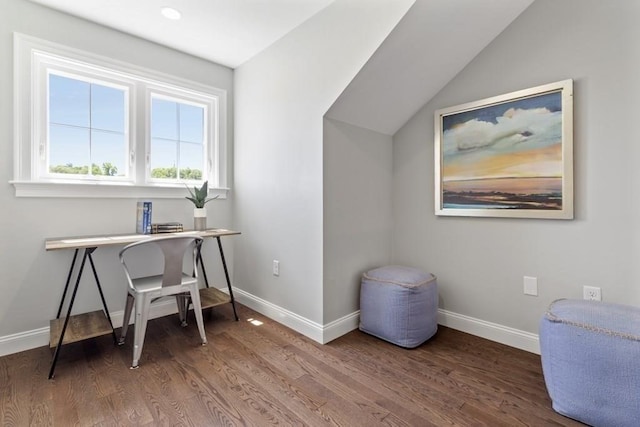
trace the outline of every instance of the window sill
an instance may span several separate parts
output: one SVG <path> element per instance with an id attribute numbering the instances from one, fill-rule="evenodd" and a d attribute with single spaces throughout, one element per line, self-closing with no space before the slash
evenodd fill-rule
<path id="1" fill-rule="evenodd" d="M 22 181 L 9 181 L 15 188 L 15 197 L 84 198 L 130 198 L 141 199 L 164 198 L 183 198 L 188 195 L 187 188 L 183 185 L 162 186 L 158 185 L 143 186 L 123 183 L 119 184 L 101 182 L 77 183 L 44 182 Z M 209 194 L 211 198 L 216 196 L 220 199 L 227 199 L 229 188 L 210 188 Z"/>

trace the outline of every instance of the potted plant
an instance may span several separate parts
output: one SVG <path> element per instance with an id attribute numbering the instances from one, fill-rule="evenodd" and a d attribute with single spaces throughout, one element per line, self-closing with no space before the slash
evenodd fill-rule
<path id="1" fill-rule="evenodd" d="M 200 188 L 194 187 L 192 191 L 188 186 L 187 188 L 191 196 L 184 197 L 194 203 L 194 229 L 199 231 L 206 230 L 206 221 L 207 217 L 205 204 L 210 201 L 217 198 L 217 196 L 208 199 L 208 181 L 205 181 Z"/>

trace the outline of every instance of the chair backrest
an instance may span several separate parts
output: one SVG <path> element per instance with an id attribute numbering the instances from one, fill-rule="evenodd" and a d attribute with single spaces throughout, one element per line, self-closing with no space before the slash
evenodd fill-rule
<path id="1" fill-rule="evenodd" d="M 182 281 L 184 257 L 188 248 L 193 245 L 193 254 L 192 258 L 193 266 L 193 277 L 197 277 L 196 257 L 201 247 L 203 241 L 203 237 L 193 236 L 171 236 L 156 237 L 130 244 L 123 248 L 119 254 L 119 258 L 124 267 L 125 272 L 130 286 L 132 286 L 130 274 L 125 261 L 125 253 L 132 248 L 137 247 L 154 245 L 160 248 L 164 257 L 164 268 L 162 282 L 162 286 L 171 286 L 180 284 Z"/>

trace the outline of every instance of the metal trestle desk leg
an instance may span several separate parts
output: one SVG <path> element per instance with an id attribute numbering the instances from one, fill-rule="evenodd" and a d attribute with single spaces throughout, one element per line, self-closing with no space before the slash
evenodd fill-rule
<path id="1" fill-rule="evenodd" d="M 217 241 L 226 281 L 233 310 L 235 320 L 238 321 L 239 320 L 236 309 L 234 296 L 226 262 L 220 238 L 220 236 L 215 236 Z M 202 270 L 203 276 L 205 283 L 206 287 L 209 288 L 209 284 L 201 253 L 198 252 L 197 259 Z"/>
<path id="2" fill-rule="evenodd" d="M 102 302 L 104 312 L 108 320 L 113 338 L 115 344 L 117 342 L 109 312 L 91 254 L 96 250 L 96 247 L 90 247 L 84 249 L 81 263 L 78 272 L 67 310 L 66 316 L 63 325 L 55 350 L 48 377 L 49 379 L 53 378 L 60 350 L 63 343 L 65 334 L 67 330 L 73 306 L 85 266 L 86 260 L 89 259 L 96 283 Z M 55 319 L 59 319 L 65 302 L 69 286 L 76 264 L 79 249 L 75 249 L 73 258 L 57 314 Z"/>

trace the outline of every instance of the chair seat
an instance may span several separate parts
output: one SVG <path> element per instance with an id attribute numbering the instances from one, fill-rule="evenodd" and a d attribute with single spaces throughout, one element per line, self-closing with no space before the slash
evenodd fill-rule
<path id="1" fill-rule="evenodd" d="M 132 284 L 136 292 L 141 293 L 152 292 L 156 291 L 161 293 L 163 289 L 162 283 L 163 275 L 156 275 L 145 277 L 132 279 Z M 197 283 L 197 279 L 188 274 L 182 273 L 182 281 L 179 285 L 186 287 L 194 283 Z M 164 289 L 167 289 L 166 285 Z"/>

